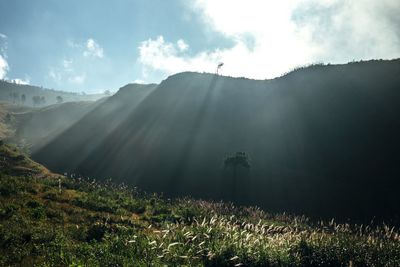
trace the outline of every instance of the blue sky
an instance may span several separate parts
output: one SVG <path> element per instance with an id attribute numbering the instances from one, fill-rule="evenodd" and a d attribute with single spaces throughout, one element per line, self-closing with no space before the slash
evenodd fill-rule
<path id="1" fill-rule="evenodd" d="M 275 77 L 295 67 L 315 62 L 345 63 L 352 60 L 400 57 L 400 2 L 395 0 L 371 1 L 321 0 L 275 1 L 253 0 L 240 1 L 218 0 L 195 0 L 191 1 L 177 0 L 117 0 L 113 1 L 91 0 L 0 0 L 0 78 L 76 92 L 94 92 L 109 89 L 114 91 L 128 82 L 159 82 L 174 73 L 184 71 L 198 71 L 213 72 L 218 62 L 225 62 L 222 74 L 262 79 Z"/>

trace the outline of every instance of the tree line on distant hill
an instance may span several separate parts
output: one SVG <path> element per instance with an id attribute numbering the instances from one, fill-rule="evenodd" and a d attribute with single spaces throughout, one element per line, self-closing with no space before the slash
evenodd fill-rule
<path id="1" fill-rule="evenodd" d="M 26 95 L 24 94 L 20 94 L 16 92 L 12 92 L 9 96 L 10 96 L 10 100 L 15 104 L 19 104 L 23 105 L 26 103 L 27 99 Z M 41 106 L 46 104 L 46 97 L 44 96 L 35 95 L 31 98 L 34 106 Z M 59 104 L 64 102 L 62 101 L 64 101 L 62 96 L 57 96 L 56 98 L 56 102 Z"/>
<path id="2" fill-rule="evenodd" d="M 87 101 L 95 101 L 103 97 L 111 95 L 111 91 L 107 90 L 102 93 L 92 94 L 87 94 L 83 92 L 79 93 L 75 92 L 71 92 L 59 91 L 53 89 L 49 89 L 39 86 L 20 84 L 13 83 L 5 80 L 0 80 L 0 101 L 4 101 L 9 102 L 20 105 L 29 106 L 46 106 L 55 104 L 60 103 L 70 102 Z M 43 98 L 39 99 L 37 98 L 33 99 L 35 96 L 44 97 L 44 102 Z"/>

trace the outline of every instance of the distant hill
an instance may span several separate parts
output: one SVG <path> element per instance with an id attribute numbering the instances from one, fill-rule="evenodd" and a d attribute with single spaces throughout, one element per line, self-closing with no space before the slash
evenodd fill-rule
<path id="1" fill-rule="evenodd" d="M 140 99 L 136 98 L 137 91 L 122 89 L 42 148 L 35 151 L 32 157 L 54 171 L 79 173 L 88 176 L 104 178 L 112 177 L 117 180 L 140 186 L 146 190 L 162 192 L 170 196 L 190 194 L 195 197 L 232 200 L 238 203 L 254 204 L 273 211 L 285 211 L 303 213 L 316 216 L 370 219 L 374 217 L 383 218 L 393 218 L 399 215 L 400 205 L 398 194 L 400 171 L 399 167 L 400 157 L 400 60 L 353 63 L 342 65 L 314 66 L 298 70 L 273 80 L 253 80 L 218 76 L 213 74 L 181 73 L 170 77 L 157 86 L 153 85 L 137 87 L 151 93 Z M 223 161 L 225 157 L 237 151 L 245 151 L 250 157 L 250 172 L 242 168 L 237 168 L 237 180 L 231 167 L 224 170 Z"/>
<path id="2" fill-rule="evenodd" d="M 14 118 L 15 130 L 13 140 L 27 148 L 33 146 L 37 149 L 46 144 L 61 133 L 75 124 L 84 116 L 104 101 L 107 98 L 104 98 L 94 102 L 90 101 L 70 102 L 60 104 L 56 104 L 46 107 L 33 109 L 26 112 L 12 113 L 12 117 Z"/>
<path id="3" fill-rule="evenodd" d="M 52 105 L 57 103 L 66 102 L 89 101 L 95 101 L 108 95 L 104 94 L 81 94 L 69 92 L 59 91 L 36 86 L 28 85 L 23 85 L 10 82 L 4 80 L 0 80 L 0 101 L 5 101 L 10 102 L 16 104 L 27 106 L 35 106 L 35 107 Z"/>
<path id="4" fill-rule="evenodd" d="M 120 89 L 116 96 L 103 98 L 94 102 L 87 101 L 73 102 L 57 104 L 41 108 L 36 108 L 26 112 L 12 113 L 16 125 L 16 129 L 14 138 L 16 142 L 26 145 L 35 150 L 39 149 L 71 127 L 76 127 L 80 136 L 89 136 L 94 141 L 98 135 L 105 135 L 112 130 L 113 124 L 118 125 L 118 122 L 124 119 L 124 117 L 114 117 L 115 113 L 128 113 L 132 109 L 151 92 L 155 85 L 147 85 L 129 84 Z M 92 133 L 93 122 L 97 121 L 99 127 L 96 128 L 100 133 Z M 122 106 L 127 108 L 123 111 L 117 111 Z M 102 125 L 107 126 L 101 129 Z"/>

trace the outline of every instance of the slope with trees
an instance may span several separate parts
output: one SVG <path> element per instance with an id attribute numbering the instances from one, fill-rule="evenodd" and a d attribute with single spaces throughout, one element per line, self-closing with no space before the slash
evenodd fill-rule
<path id="1" fill-rule="evenodd" d="M 11 102 L 15 104 L 27 106 L 41 107 L 59 103 L 59 96 L 64 100 L 61 102 L 94 101 L 109 95 L 103 94 L 82 94 L 69 92 L 59 91 L 31 85 L 18 84 L 4 80 L 0 80 L 0 101 L 7 102 Z"/>

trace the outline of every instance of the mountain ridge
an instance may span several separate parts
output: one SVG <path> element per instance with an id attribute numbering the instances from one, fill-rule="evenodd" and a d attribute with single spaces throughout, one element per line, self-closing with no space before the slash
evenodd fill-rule
<path id="1" fill-rule="evenodd" d="M 72 172 L 103 178 L 112 177 L 119 181 L 137 185 L 148 191 L 162 192 L 171 196 L 189 193 L 196 197 L 231 200 L 241 203 L 259 205 L 269 210 L 298 212 L 320 216 L 335 216 L 368 218 L 372 215 L 382 217 L 398 214 L 400 205 L 395 197 L 397 155 L 400 145 L 396 137 L 400 133 L 399 108 L 400 60 L 386 61 L 369 61 L 345 65 L 315 66 L 297 71 L 277 79 L 267 80 L 252 80 L 189 72 L 171 76 L 156 86 L 132 108 L 128 97 L 117 97 L 107 105 L 113 110 L 107 115 L 109 119 L 87 118 L 85 124 L 88 129 L 87 134 L 81 134 L 79 124 L 69 129 L 32 156 L 54 170 Z M 241 179 L 234 185 L 230 172 L 223 170 L 223 158 L 236 151 L 244 151 L 250 155 L 252 161 L 250 173 L 240 173 Z M 108 124 L 117 118 L 112 131 L 105 131 Z M 232 195 L 235 190 L 239 195 Z"/>

